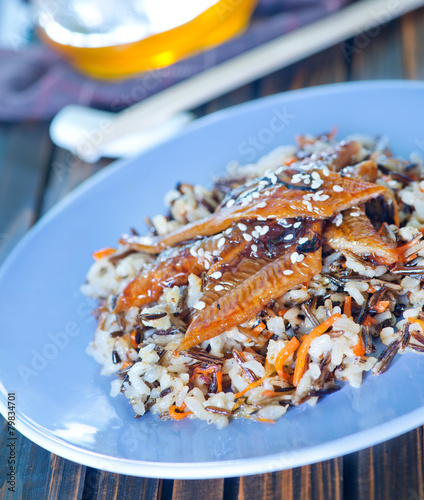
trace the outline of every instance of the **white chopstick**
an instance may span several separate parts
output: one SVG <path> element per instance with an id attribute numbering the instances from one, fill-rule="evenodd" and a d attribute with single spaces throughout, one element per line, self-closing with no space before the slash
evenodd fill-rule
<path id="1" fill-rule="evenodd" d="M 332 46 L 358 34 L 376 27 L 423 5 L 424 0 L 361 0 L 330 16 L 301 28 L 231 59 L 154 95 L 122 111 L 113 119 L 100 139 L 97 134 L 95 143 L 90 144 L 84 139 L 83 150 L 86 155 L 94 154 L 105 145 L 132 132 L 145 130 L 162 123 L 178 112 L 192 109 L 219 96 L 320 51 Z"/>

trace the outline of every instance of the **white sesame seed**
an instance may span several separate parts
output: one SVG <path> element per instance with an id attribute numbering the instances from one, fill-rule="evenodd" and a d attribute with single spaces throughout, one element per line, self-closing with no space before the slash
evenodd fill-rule
<path id="1" fill-rule="evenodd" d="M 297 262 L 302 262 L 304 260 L 305 256 L 302 254 L 300 254 L 297 258 Z"/>
<path id="2" fill-rule="evenodd" d="M 257 231 L 259 233 L 261 233 L 262 230 L 262 226 L 258 225 L 256 227 L 255 225 L 255 229 L 254 227 L 255 231 Z"/>
<path id="3" fill-rule="evenodd" d="M 342 214 L 338 214 L 332 221 L 338 227 L 342 224 L 343 220 L 343 216 Z"/>
<path id="4" fill-rule="evenodd" d="M 267 218 L 260 216 L 258 216 L 257 219 L 259 221 L 266 221 L 267 219 Z"/>
<path id="5" fill-rule="evenodd" d="M 221 239 L 219 240 L 217 245 L 219 249 L 222 248 L 222 247 L 225 243 L 225 238 L 221 237 L 223 238 L 219 238 Z"/>
<path id="6" fill-rule="evenodd" d="M 307 242 L 308 240 L 308 238 L 307 237 L 303 237 L 299 239 L 299 244 L 303 244 Z"/>
<path id="7" fill-rule="evenodd" d="M 311 188 L 314 189 L 318 189 L 322 184 L 322 182 L 314 180 L 311 185 Z"/>
<path id="8" fill-rule="evenodd" d="M 203 248 L 199 248 L 197 252 L 199 257 L 203 257 L 204 255 L 204 250 Z"/>
<path id="9" fill-rule="evenodd" d="M 222 272 L 218 271 L 216 271 L 209 276 L 214 279 L 218 279 L 222 277 Z"/>
<path id="10" fill-rule="evenodd" d="M 291 182 L 292 184 L 296 184 L 301 182 L 302 179 L 301 174 L 294 174 L 292 177 Z"/>
<path id="11" fill-rule="evenodd" d="M 294 235 L 293 234 L 289 234 L 285 236 L 284 239 L 284 240 L 289 241 L 293 239 L 294 237 Z"/>
<path id="12" fill-rule="evenodd" d="M 205 302 L 201 301 L 197 301 L 194 305 L 193 307 L 198 310 L 200 310 L 204 309 L 206 305 Z"/>
<path id="13" fill-rule="evenodd" d="M 284 270 L 283 273 L 285 275 L 290 275 L 295 273 L 291 270 Z"/>
<path id="14" fill-rule="evenodd" d="M 190 253 L 193 257 L 197 257 L 197 252 L 195 248 L 196 247 L 191 247 L 190 249 Z"/>
<path id="15" fill-rule="evenodd" d="M 297 228 L 301 226 L 301 222 L 299 220 L 297 223 L 296 221 L 293 225 L 294 228 Z"/>
<path id="16" fill-rule="evenodd" d="M 230 235 L 232 232 L 232 228 L 229 228 L 225 230 L 225 234 Z"/>
<path id="17" fill-rule="evenodd" d="M 259 238 L 260 234 L 255 230 L 253 231 L 252 232 L 252 236 L 255 238 Z"/>
<path id="18" fill-rule="evenodd" d="M 230 208 L 231 207 L 235 204 L 235 200 L 234 199 L 230 199 L 226 204 L 226 207 Z"/>
<path id="19" fill-rule="evenodd" d="M 325 200 L 329 199 L 329 195 L 323 194 L 325 195 L 321 195 L 320 200 L 321 201 L 327 201 Z"/>
<path id="20" fill-rule="evenodd" d="M 261 202 L 257 204 L 256 207 L 259 208 L 265 208 L 266 206 L 266 202 Z"/>
<path id="21" fill-rule="evenodd" d="M 322 172 L 324 176 L 328 177 L 330 173 L 329 169 L 326 167 L 324 168 L 323 168 Z"/>
<path id="22" fill-rule="evenodd" d="M 312 178 L 317 180 L 321 180 L 321 178 L 318 172 L 314 171 L 316 172 L 312 172 L 311 174 Z"/>
<path id="23" fill-rule="evenodd" d="M 263 235 L 267 234 L 268 230 L 269 232 L 269 228 L 268 226 L 264 226 L 262 229 L 261 234 Z"/>
<path id="24" fill-rule="evenodd" d="M 333 188 L 334 191 L 337 192 L 342 192 L 343 190 L 343 188 L 342 187 L 338 185 L 334 185 Z"/>
<path id="25" fill-rule="evenodd" d="M 353 212 L 349 214 L 353 217 L 357 217 L 361 215 L 359 212 Z"/>
<path id="26" fill-rule="evenodd" d="M 277 175 L 281 173 L 282 171 L 283 173 L 284 167 L 280 166 L 275 172 Z"/>
<path id="27" fill-rule="evenodd" d="M 260 194 L 258 192 L 254 192 L 253 194 L 252 192 L 252 197 L 255 199 L 259 198 Z"/>
<path id="28" fill-rule="evenodd" d="M 246 231 L 247 230 L 247 226 L 246 225 L 242 223 L 239 223 L 237 224 L 239 229 L 243 231 Z"/>
<path id="29" fill-rule="evenodd" d="M 223 289 L 225 288 L 221 285 L 216 285 L 214 288 L 214 290 L 218 292 L 219 291 L 225 290 Z"/>
<path id="30" fill-rule="evenodd" d="M 253 244 L 252 246 L 251 244 L 251 250 L 255 253 L 256 253 L 258 249 L 257 245 Z"/>
<path id="31" fill-rule="evenodd" d="M 310 202 L 307 204 L 307 208 L 309 211 L 313 211 L 313 208 L 311 203 Z"/>
<path id="32" fill-rule="evenodd" d="M 210 269 L 210 265 L 209 261 L 206 261 L 205 264 L 205 269 L 208 270 Z"/>
<path id="33" fill-rule="evenodd" d="M 247 233 L 243 233 L 243 238 L 248 242 L 252 240 L 252 236 L 251 235 Z"/>
<path id="34" fill-rule="evenodd" d="M 296 263 L 299 256 L 300 255 L 296 252 L 293 252 L 293 254 L 291 254 L 290 258 L 292 263 L 294 264 Z"/>

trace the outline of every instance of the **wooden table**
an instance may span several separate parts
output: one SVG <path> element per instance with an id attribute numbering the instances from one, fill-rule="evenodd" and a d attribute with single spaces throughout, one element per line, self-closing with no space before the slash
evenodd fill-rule
<path id="1" fill-rule="evenodd" d="M 22 436 L 17 439 L 18 472 L 16 493 L 7 492 L 6 477 L 8 452 L 6 446 L 6 421 L 0 418 L 0 498 L 113 499 L 207 500 L 306 499 L 394 499 L 424 500 L 424 486 L 423 427 L 387 442 L 344 457 L 290 470 L 240 478 L 189 481 L 148 479 L 114 474 L 76 464 L 46 451 Z M 420 9 L 369 33 L 364 34 L 220 98 L 196 110 L 199 116 L 236 104 L 286 90 L 342 81 L 385 78 L 412 79 L 424 78 L 424 9 Z M 35 221 L 72 189 L 108 163 L 105 159 L 95 165 L 84 164 L 69 153 L 53 146 L 48 135 L 48 123 L 0 124 L 0 259 L 2 260 Z"/>

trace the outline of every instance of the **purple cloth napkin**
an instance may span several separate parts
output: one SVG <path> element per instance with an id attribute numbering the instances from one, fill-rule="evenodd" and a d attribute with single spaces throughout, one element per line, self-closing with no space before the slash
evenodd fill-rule
<path id="1" fill-rule="evenodd" d="M 86 105 L 107 110 L 118 111 L 155 93 L 241 53 L 318 19 L 343 7 L 351 0 L 261 0 L 256 9 L 249 27 L 245 32 L 223 44 L 165 68 L 142 74 L 134 78 L 112 83 L 91 79 L 78 73 L 48 48 L 41 45 L 31 45 L 20 51 L 0 50 L 0 121 L 16 121 L 34 119 L 50 119 L 64 106 L 70 104 Z"/>

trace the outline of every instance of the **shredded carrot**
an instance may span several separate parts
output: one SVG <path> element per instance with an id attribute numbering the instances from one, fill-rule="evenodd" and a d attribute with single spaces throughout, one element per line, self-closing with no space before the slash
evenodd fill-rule
<path id="1" fill-rule="evenodd" d="M 270 331 L 265 335 L 264 336 L 266 340 L 268 340 L 273 336 L 273 332 L 270 332 Z"/>
<path id="2" fill-rule="evenodd" d="M 364 320 L 363 322 L 363 326 L 367 326 L 369 327 L 376 323 L 376 320 L 369 315 L 366 315 Z"/>
<path id="3" fill-rule="evenodd" d="M 352 350 L 355 355 L 356 356 L 360 357 L 364 356 L 365 352 L 365 350 L 362 339 L 360 338 L 358 342 L 354 347 Z"/>
<path id="4" fill-rule="evenodd" d="M 223 376 L 222 371 L 218 371 L 216 374 L 217 386 L 217 393 L 222 392 L 222 378 Z"/>
<path id="5" fill-rule="evenodd" d="M 380 301 L 376 303 L 374 308 L 377 313 L 381 313 L 385 311 L 386 311 L 390 304 L 390 302 L 388 301 Z"/>
<path id="6" fill-rule="evenodd" d="M 297 158 L 295 156 L 291 156 L 293 157 L 290 157 L 286 159 L 285 159 L 283 163 L 287 166 L 289 166 L 293 164 L 293 163 L 297 161 Z"/>
<path id="7" fill-rule="evenodd" d="M 245 399 L 243 398 L 241 398 L 237 401 L 236 401 L 232 409 L 233 412 L 243 404 L 244 404 Z"/>
<path id="8" fill-rule="evenodd" d="M 196 366 L 193 371 L 193 373 L 189 380 L 189 382 L 193 381 L 199 374 L 207 375 L 216 371 L 216 367 L 204 368 L 203 369 L 198 366 Z"/>
<path id="9" fill-rule="evenodd" d="M 293 354 L 299 345 L 299 342 L 296 337 L 293 337 L 284 348 L 280 351 L 276 357 L 274 365 L 278 375 L 280 378 L 284 378 L 283 371 L 283 365 L 285 361 L 289 358 L 289 356 Z"/>
<path id="10" fill-rule="evenodd" d="M 128 368 L 130 365 L 131 367 L 133 363 L 131 362 L 124 362 L 123 361 L 121 370 Z"/>
<path id="11" fill-rule="evenodd" d="M 351 317 L 352 315 L 352 310 L 351 305 L 352 301 L 351 296 L 347 295 L 345 299 L 344 308 L 344 313 L 347 317 Z"/>
<path id="12" fill-rule="evenodd" d="M 337 319 L 341 317 L 341 314 L 337 313 L 331 316 L 321 324 L 313 329 L 306 337 L 299 348 L 296 362 L 295 366 L 295 370 L 293 380 L 293 385 L 297 386 L 299 382 L 303 375 L 305 367 L 306 359 L 310 346 L 313 340 L 321 335 L 327 331 L 334 323 Z"/>
<path id="13" fill-rule="evenodd" d="M 130 337 L 131 343 L 134 349 L 136 349 L 138 348 L 138 344 L 136 338 L 137 334 L 137 330 L 133 330 L 130 335 Z"/>
<path id="14" fill-rule="evenodd" d="M 109 248 L 104 248 L 94 252 L 92 255 L 95 260 L 99 260 L 110 255 L 117 252 L 117 250 L 113 248 L 107 247 Z"/>
<path id="15" fill-rule="evenodd" d="M 424 333 L 424 320 L 416 318 L 408 318 L 408 321 L 412 323 L 416 323 L 416 324 L 420 325 Z"/>
<path id="16" fill-rule="evenodd" d="M 415 253 L 411 255 L 404 259 L 405 264 L 406 263 L 410 262 L 418 257 L 418 254 Z"/>
<path id="17" fill-rule="evenodd" d="M 401 246 L 396 248 L 395 250 L 399 256 L 402 261 L 405 261 L 405 259 L 404 255 L 405 251 L 414 246 L 419 241 L 419 237 L 416 236 L 410 241 L 404 245 Z"/>
<path id="18" fill-rule="evenodd" d="M 283 317 L 288 310 L 289 309 L 282 309 L 278 312 L 278 316 Z"/>
<path id="19" fill-rule="evenodd" d="M 279 395 L 281 395 L 281 392 L 279 393 L 275 391 L 267 390 L 265 390 L 261 395 L 261 397 L 273 397 Z"/>
<path id="20" fill-rule="evenodd" d="M 267 377 L 263 377 L 254 382 L 250 383 L 245 389 L 239 392 L 234 395 L 234 399 L 237 399 L 242 396 L 247 392 L 256 387 L 262 384 Z"/>
<path id="21" fill-rule="evenodd" d="M 187 417 L 193 413 L 191 412 L 185 412 L 179 411 L 182 409 L 178 408 L 174 403 L 169 409 L 169 414 L 172 419 L 177 420 L 181 420 Z"/>
<path id="22" fill-rule="evenodd" d="M 275 424 L 277 422 L 275 421 L 270 419 L 262 418 L 258 418 L 255 420 L 262 422 L 271 424 Z"/>
<path id="23" fill-rule="evenodd" d="M 256 327 L 252 329 L 250 333 L 254 335 L 255 336 L 259 335 L 265 328 L 266 325 L 262 322 L 260 322 Z"/>
<path id="24" fill-rule="evenodd" d="M 293 375 L 290 374 L 283 369 L 281 373 L 281 378 L 282 378 L 287 382 L 291 384 L 292 384 L 293 380 Z"/>
<path id="25" fill-rule="evenodd" d="M 368 290 L 366 290 L 370 293 L 375 293 L 376 290 L 375 289 L 373 286 L 369 286 Z"/>

